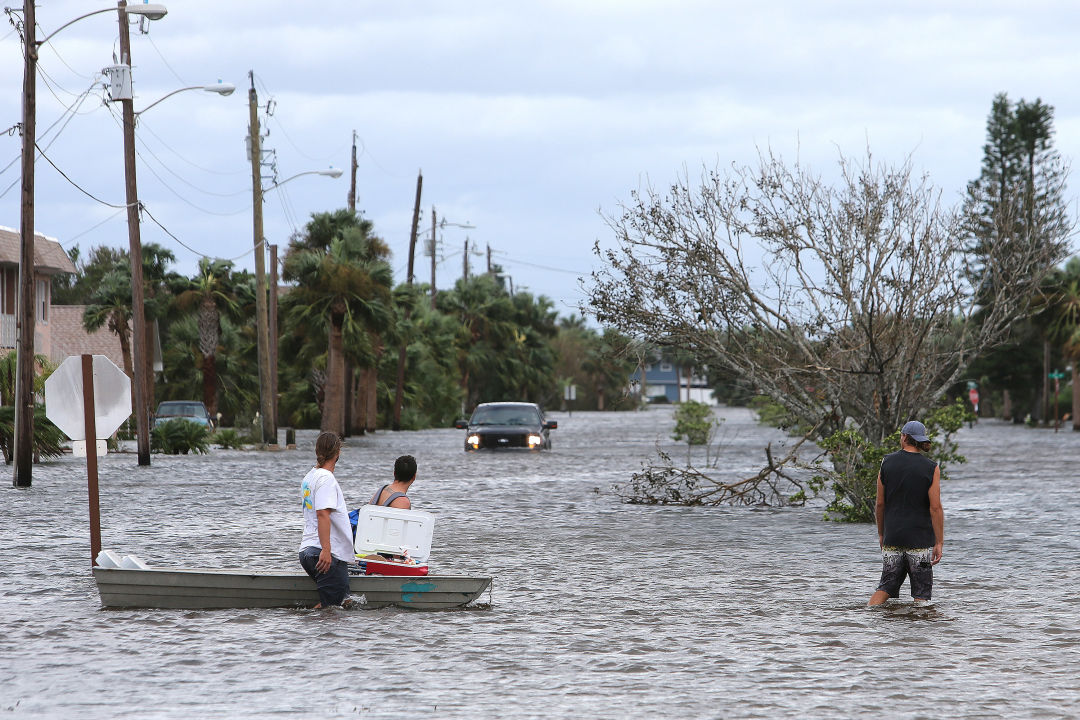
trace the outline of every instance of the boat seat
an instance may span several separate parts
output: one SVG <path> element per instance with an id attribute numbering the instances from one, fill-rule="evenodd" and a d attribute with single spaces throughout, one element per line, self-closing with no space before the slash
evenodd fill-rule
<path id="1" fill-rule="evenodd" d="M 402 554 L 403 550 L 407 550 L 410 557 L 421 563 L 427 560 L 430 553 L 435 519 L 434 515 L 428 512 L 371 505 L 360 507 L 354 546 L 354 550 L 357 555 L 366 555 L 380 552 L 394 554 Z"/>
<path id="2" fill-rule="evenodd" d="M 121 567 L 122 558 L 117 553 L 111 550 L 100 550 L 96 559 L 97 566 L 108 569 L 117 569 Z"/>

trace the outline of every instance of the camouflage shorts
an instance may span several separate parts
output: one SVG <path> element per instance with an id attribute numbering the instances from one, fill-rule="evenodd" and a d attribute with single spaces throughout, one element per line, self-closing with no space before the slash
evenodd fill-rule
<path id="1" fill-rule="evenodd" d="M 933 579 L 932 548 L 905 548 L 886 546 L 882 548 L 883 569 L 880 583 L 877 590 L 887 592 L 890 598 L 897 598 L 905 577 L 910 577 L 911 597 L 924 600 L 931 600 Z"/>

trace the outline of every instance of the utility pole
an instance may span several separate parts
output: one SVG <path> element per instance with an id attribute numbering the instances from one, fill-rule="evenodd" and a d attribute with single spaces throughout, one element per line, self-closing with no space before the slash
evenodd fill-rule
<path id="1" fill-rule="evenodd" d="M 348 208 L 351 214 L 355 214 L 357 161 L 356 146 L 357 135 L 355 129 L 352 134 L 351 171 L 351 182 L 347 200 L 348 204 Z"/>
<path id="2" fill-rule="evenodd" d="M 408 337 L 402 339 L 399 349 L 397 376 L 393 414 L 392 429 L 396 431 L 400 430 L 401 408 L 402 404 L 407 345 Z M 411 289 L 413 283 L 415 250 L 418 230 L 422 183 L 422 173 L 418 173 L 416 192 L 410 237 L 407 277 L 407 283 Z M 410 294 L 404 312 L 404 323 L 408 334 L 407 326 L 411 315 L 411 305 L 412 299 Z"/>
<path id="3" fill-rule="evenodd" d="M 249 134 L 251 154 L 253 205 L 253 234 L 256 288 L 256 320 L 261 422 L 261 444 L 276 442 L 276 430 L 274 418 L 270 364 L 268 360 L 269 350 L 266 275 L 263 230 L 263 195 L 261 183 L 261 146 L 257 94 L 254 84 L 253 71 L 249 71 L 251 86 L 249 90 Z"/>
<path id="4" fill-rule="evenodd" d="M 278 334 L 278 265 L 277 244 L 269 244 L 270 258 L 269 325 L 268 332 L 269 336 L 271 371 L 270 375 L 273 416 L 272 421 L 272 426 L 275 430 L 273 439 L 276 441 L 278 422 Z"/>
<path id="5" fill-rule="evenodd" d="M 436 305 L 435 299 L 436 297 L 436 262 L 437 248 L 436 225 L 436 211 L 434 206 L 432 206 L 431 215 L 431 286 L 430 291 L 431 309 L 435 311 Z"/>
<path id="6" fill-rule="evenodd" d="M 345 365 L 345 396 L 344 400 L 345 416 L 344 435 L 348 437 L 354 434 L 358 414 L 356 408 L 358 392 L 357 384 L 355 380 L 356 370 L 350 361 L 346 360 Z M 355 201 L 356 197 L 357 153 L 356 145 L 357 135 L 355 130 L 352 131 L 352 140 L 350 182 L 350 188 L 347 198 L 348 209 L 351 216 L 355 217 L 356 209 Z M 363 433 L 362 427 L 359 434 Z"/>
<path id="7" fill-rule="evenodd" d="M 464 242 L 463 265 L 463 279 L 467 282 L 469 271 L 469 239 L 467 235 Z"/>
<path id="8" fill-rule="evenodd" d="M 36 149 L 36 67 L 37 57 L 35 0 L 23 0 L 24 62 L 22 125 L 20 251 L 14 434 L 14 464 L 13 487 L 30 487 L 32 483 L 34 402 L 33 391 L 34 370 L 35 288 L 34 164 Z"/>
<path id="9" fill-rule="evenodd" d="M 492 275 L 491 251 L 490 244 L 487 244 L 486 247 L 487 272 L 488 275 Z"/>
<path id="10" fill-rule="evenodd" d="M 133 99 L 130 92 L 122 92 L 120 99 L 123 123 L 125 177 L 132 292 L 133 377 L 135 394 L 138 466 L 150 466 L 150 448 L 148 371 L 152 373 L 152 361 L 148 355 L 148 334 L 145 311 L 139 201 L 137 195 Z M 126 66 L 130 81 L 131 63 L 128 15 L 126 11 L 126 0 L 119 0 L 118 5 L 120 40 L 120 64 Z"/>

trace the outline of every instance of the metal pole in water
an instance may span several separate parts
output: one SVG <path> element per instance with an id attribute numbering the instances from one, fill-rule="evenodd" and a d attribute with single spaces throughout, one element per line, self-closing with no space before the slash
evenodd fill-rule
<path id="1" fill-rule="evenodd" d="M 98 485 L 97 447 L 94 396 L 93 365 L 93 356 L 89 354 L 81 354 L 84 415 L 88 491 L 90 526 L 91 554 L 92 567 L 97 565 L 96 559 L 101 548 Z"/>

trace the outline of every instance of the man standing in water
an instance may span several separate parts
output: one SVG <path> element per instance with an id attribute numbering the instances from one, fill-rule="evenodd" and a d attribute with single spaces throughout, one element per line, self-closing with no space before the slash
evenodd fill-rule
<path id="1" fill-rule="evenodd" d="M 303 479 L 301 489 L 304 518 L 304 533 L 299 552 L 299 560 L 303 568 L 315 581 L 320 599 L 316 609 L 342 604 L 349 590 L 348 564 L 354 556 L 351 525 L 343 494 L 333 472 L 340 456 L 341 440 L 337 433 L 325 432 L 319 435 L 315 445 L 317 463 Z"/>
<path id="2" fill-rule="evenodd" d="M 917 421 L 909 421 L 901 429 L 901 449 L 884 457 L 877 480 L 876 520 L 883 559 L 883 570 L 879 586 L 869 601 L 870 606 L 882 605 L 888 599 L 897 597 L 905 576 L 909 577 L 911 594 L 917 605 L 931 601 L 933 566 L 942 558 L 944 514 L 940 499 L 940 469 L 938 464 L 923 455 L 931 447 L 925 426 Z"/>

